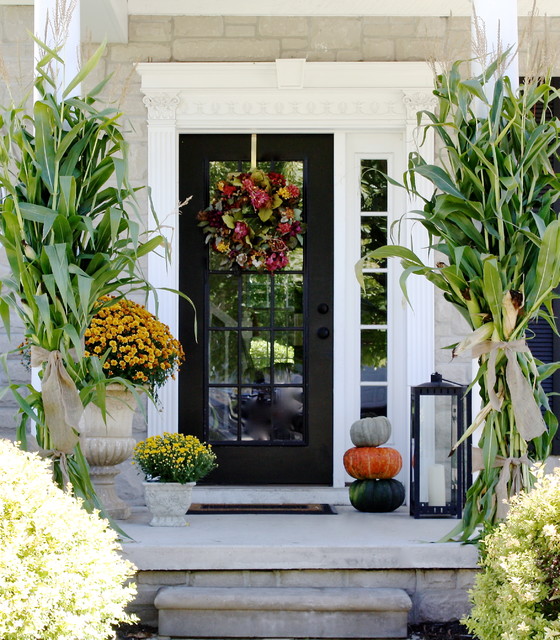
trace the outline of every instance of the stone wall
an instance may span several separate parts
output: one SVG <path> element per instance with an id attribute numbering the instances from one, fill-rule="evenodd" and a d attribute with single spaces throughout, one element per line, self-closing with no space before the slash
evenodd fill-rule
<path id="1" fill-rule="evenodd" d="M 146 625 L 157 626 L 157 611 L 154 605 L 154 599 L 159 589 L 164 586 L 219 587 L 288 588 L 292 587 L 393 588 L 406 590 L 412 601 L 412 608 L 409 615 L 409 622 L 414 624 L 429 621 L 443 622 L 456 619 L 470 612 L 468 590 L 473 586 L 476 569 L 455 569 L 327 570 L 309 570 L 195 571 L 139 571 L 136 578 L 138 592 L 131 609 Z"/>
<path id="2" fill-rule="evenodd" d="M 303 57 L 310 61 L 421 61 L 433 58 L 444 60 L 470 57 L 470 26 L 468 17 L 431 18 L 355 17 L 250 17 L 222 16 L 211 17 L 131 16 L 129 24 L 129 43 L 109 45 L 92 81 L 96 81 L 110 73 L 115 74 L 107 89 L 107 99 L 119 105 L 126 117 L 126 137 L 130 144 L 130 168 L 133 185 L 140 186 L 147 184 L 147 137 L 146 112 L 140 91 L 140 79 L 134 68 L 135 63 L 150 61 L 200 62 L 207 61 L 271 61 L 280 57 Z M 27 32 L 32 30 L 33 7 L 2 5 L 0 9 L 0 105 L 8 101 L 7 80 L 15 97 L 21 96 L 31 80 L 33 48 Z M 462 382 L 469 381 L 471 364 L 468 360 L 450 363 L 449 352 L 440 348 L 456 341 L 466 332 L 466 326 L 449 305 L 436 297 L 436 365 L 446 378 Z M 16 405 L 8 393 L 0 401 L 0 436 L 14 437 Z M 121 482 L 126 497 L 135 502 L 141 501 L 141 494 L 135 474 L 126 466 Z M 27 373 L 20 363 L 18 353 L 8 355 L 10 379 L 17 382 L 26 379 Z M 15 325 L 10 340 L 0 328 L 0 349 L 4 352 L 19 345 L 22 338 L 21 327 Z M 548 36 L 551 40 L 560 33 L 560 18 L 552 18 L 547 21 Z M 134 433 L 140 440 L 145 434 L 145 425 L 138 415 Z M 536 20 L 533 30 L 539 37 L 545 34 L 543 18 Z M 8 381 L 6 374 L 0 370 L 0 385 Z M 93 44 L 85 44 L 84 55 L 93 48 Z M 5 260 L 0 260 L 0 269 L 5 270 Z M 145 192 L 139 196 L 145 204 Z"/>

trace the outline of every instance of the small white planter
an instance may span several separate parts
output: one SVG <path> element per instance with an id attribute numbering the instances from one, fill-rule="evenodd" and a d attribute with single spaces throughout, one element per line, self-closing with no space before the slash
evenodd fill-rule
<path id="1" fill-rule="evenodd" d="M 192 502 L 192 490 L 196 483 L 194 482 L 182 484 L 178 483 L 152 482 L 143 482 L 144 487 L 146 503 L 152 515 L 150 526 L 169 527 L 174 527 L 185 526 L 187 523 L 185 516 Z"/>

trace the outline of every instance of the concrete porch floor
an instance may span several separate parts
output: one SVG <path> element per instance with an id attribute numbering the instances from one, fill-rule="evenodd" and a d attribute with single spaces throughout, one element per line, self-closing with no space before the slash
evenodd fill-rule
<path id="1" fill-rule="evenodd" d="M 399 589 L 411 598 L 408 622 L 443 621 L 459 618 L 468 611 L 467 589 L 471 586 L 476 571 L 477 549 L 473 546 L 437 542 L 458 522 L 453 519 L 429 519 L 415 520 L 409 516 L 406 506 L 390 514 L 363 514 L 348 506 L 336 505 L 337 515 L 244 515 L 228 514 L 222 515 L 194 514 L 187 516 L 188 526 L 177 528 L 149 527 L 149 514 L 145 508 L 135 508 L 130 519 L 118 523 L 132 539 L 123 543 L 123 552 L 138 568 L 137 582 L 139 591 L 134 610 L 146 624 L 161 625 L 155 604 L 156 596 L 177 587 L 177 593 L 191 586 L 193 595 L 224 593 L 225 586 L 230 594 L 256 594 L 260 590 L 280 589 L 280 593 L 301 589 L 304 594 L 321 588 L 342 593 L 345 589 L 383 590 Z M 210 630 L 195 637 L 213 637 Z"/>

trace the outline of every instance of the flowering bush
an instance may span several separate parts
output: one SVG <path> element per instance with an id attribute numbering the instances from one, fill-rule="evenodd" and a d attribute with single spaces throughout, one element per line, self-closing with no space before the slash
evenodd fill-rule
<path id="1" fill-rule="evenodd" d="M 304 225 L 301 220 L 301 193 L 297 186 L 286 183 L 285 177 L 279 173 L 254 170 L 250 173 L 229 173 L 226 180 L 220 180 L 209 207 L 198 213 L 199 225 L 206 234 L 212 250 L 222 255 L 224 265 L 235 264 L 244 269 L 251 268 L 273 272 L 289 265 L 289 251 L 303 244 Z"/>
<path id="2" fill-rule="evenodd" d="M 464 622 L 480 640 L 494 640 L 502 638 L 506 640 L 546 640 L 560 636 L 560 469 L 556 469 L 554 474 L 544 475 L 542 471 L 537 472 L 538 479 L 534 489 L 528 493 L 521 493 L 511 499 L 511 506 L 507 519 L 483 539 L 483 552 L 480 564 L 482 569 L 471 592 L 471 599 L 474 606 L 470 615 Z"/>
<path id="3" fill-rule="evenodd" d="M 125 582 L 132 576 L 134 567 L 119 556 L 115 532 L 97 514 L 88 514 L 77 500 L 54 485 L 49 463 L 21 450 L 6 440 L 0 440 L 0 589 L 0 637 L 5 640 L 98 640 L 112 637 L 111 627 L 118 622 L 132 621 L 123 609 L 135 594 L 135 586 Z"/>
<path id="4" fill-rule="evenodd" d="M 133 455 L 134 463 L 139 466 L 148 481 L 173 482 L 184 484 L 188 482 L 196 482 L 206 476 L 216 466 L 216 456 L 212 450 L 211 445 L 205 445 L 195 436 L 176 433 L 166 433 L 162 435 L 152 436 L 140 442 L 135 446 Z"/>
<path id="5" fill-rule="evenodd" d="M 112 298 L 106 296 L 100 299 L 100 308 L 85 332 L 86 356 L 96 356 L 102 359 L 105 373 L 108 378 L 120 377 L 133 383 L 144 385 L 154 394 L 178 369 L 184 358 L 184 353 L 180 343 L 171 334 L 168 327 L 161 322 L 141 305 L 126 299 L 111 304 Z"/>

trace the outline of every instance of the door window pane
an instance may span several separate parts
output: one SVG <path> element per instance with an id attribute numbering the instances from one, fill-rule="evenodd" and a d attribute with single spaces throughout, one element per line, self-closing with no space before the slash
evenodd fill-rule
<path id="1" fill-rule="evenodd" d="M 361 418 L 381 416 L 387 416 L 387 386 L 361 386 Z"/>
<path id="2" fill-rule="evenodd" d="M 361 377 L 362 381 L 387 381 L 387 330 L 363 330 L 361 333 Z"/>
<path id="3" fill-rule="evenodd" d="M 260 388 L 242 388 L 240 404 L 241 432 L 242 440 L 249 441 L 268 441 L 272 439 L 271 393 L 270 387 L 264 387 Z"/>
<path id="4" fill-rule="evenodd" d="M 217 327 L 237 327 L 238 323 L 238 279 L 233 274 L 227 273 L 209 276 L 209 297 L 210 319 L 210 326 Z"/>
<path id="5" fill-rule="evenodd" d="M 271 297 L 271 277 L 267 274 L 250 273 L 242 277 L 243 282 L 242 305 L 243 312 L 242 325 L 245 327 L 270 327 L 271 321 L 270 307 Z"/>
<path id="6" fill-rule="evenodd" d="M 387 216 L 362 216 L 361 221 L 361 257 L 365 259 L 363 264 L 364 268 L 377 268 L 386 266 L 386 259 L 374 261 L 366 257 L 372 251 L 387 244 Z"/>
<path id="7" fill-rule="evenodd" d="M 276 440 L 299 441 L 303 441 L 304 419 L 304 395 L 302 387 L 278 387 L 275 391 L 272 407 L 272 420 L 273 438 Z"/>
<path id="8" fill-rule="evenodd" d="M 387 160 L 377 159 L 363 159 L 361 162 L 361 182 L 360 186 L 361 200 L 361 212 L 383 212 L 388 210 L 387 192 L 388 192 L 386 175 L 387 173 Z"/>
<path id="9" fill-rule="evenodd" d="M 282 274 L 280 273 L 275 275 L 274 282 L 275 312 L 275 325 L 282 327 L 303 327 L 303 275 L 299 274 Z"/>
<path id="10" fill-rule="evenodd" d="M 238 371 L 238 331 L 209 331 L 209 337 L 210 341 L 209 348 L 209 383 L 237 383 Z"/>
<path id="11" fill-rule="evenodd" d="M 241 336 L 242 352 L 242 373 L 241 382 L 259 384 L 270 382 L 271 359 L 270 332 L 266 331 L 243 331 Z"/>
<path id="12" fill-rule="evenodd" d="M 209 390 L 209 439 L 213 441 L 233 441 L 237 440 L 238 429 L 237 402 L 237 388 L 211 388 Z"/>
<path id="13" fill-rule="evenodd" d="M 369 274 L 364 274 L 364 288 L 361 292 L 361 324 L 365 325 L 380 324 L 387 324 L 387 273 Z"/>
<path id="14" fill-rule="evenodd" d="M 303 331 L 279 331 L 275 333 L 274 344 L 274 370 L 275 382 L 280 384 L 294 382 L 302 383 L 303 361 Z"/>

